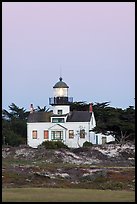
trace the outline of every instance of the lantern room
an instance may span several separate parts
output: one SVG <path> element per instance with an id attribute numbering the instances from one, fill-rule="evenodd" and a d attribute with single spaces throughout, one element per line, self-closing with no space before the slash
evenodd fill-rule
<path id="1" fill-rule="evenodd" d="M 65 82 L 63 82 L 61 76 L 59 79 L 60 81 L 56 83 L 53 87 L 54 91 L 54 97 L 68 97 L 68 88 L 69 88 Z"/>
<path id="2" fill-rule="evenodd" d="M 68 97 L 68 88 L 69 88 L 67 84 L 66 83 L 62 81 L 62 77 L 60 77 L 58 82 L 53 86 L 53 93 L 54 97 L 53 98 L 49 98 L 49 104 L 52 105 L 66 105 L 72 102 L 73 102 L 73 98 L 72 97 Z"/>

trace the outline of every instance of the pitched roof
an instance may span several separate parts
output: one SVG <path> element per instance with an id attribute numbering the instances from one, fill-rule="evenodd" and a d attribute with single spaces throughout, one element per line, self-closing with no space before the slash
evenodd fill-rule
<path id="1" fill-rule="evenodd" d="M 89 122 L 91 118 L 92 115 L 93 114 L 87 111 L 72 111 L 74 112 L 70 112 L 68 115 L 66 122 Z"/>
<path id="2" fill-rule="evenodd" d="M 57 117 L 57 116 L 59 117 L 66 116 L 66 114 L 64 115 L 57 115 L 52 113 L 52 111 L 48 112 L 34 112 L 29 114 L 27 122 L 29 123 L 40 122 L 51 122 L 51 117 Z M 91 118 L 92 115 L 93 114 L 87 111 L 73 111 L 69 113 L 67 117 L 66 122 L 89 122 Z"/>
<path id="3" fill-rule="evenodd" d="M 52 114 L 52 112 L 34 112 L 29 114 L 27 122 L 31 123 L 32 122 L 51 122 L 50 118 Z"/>

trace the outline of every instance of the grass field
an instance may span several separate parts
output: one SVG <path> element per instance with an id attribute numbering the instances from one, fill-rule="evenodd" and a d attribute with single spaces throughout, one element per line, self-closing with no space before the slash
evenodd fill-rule
<path id="1" fill-rule="evenodd" d="M 135 192 L 133 191 L 119 191 L 105 190 L 85 189 L 77 189 L 57 188 L 3 188 L 2 191 L 2 202 L 135 202 Z"/>

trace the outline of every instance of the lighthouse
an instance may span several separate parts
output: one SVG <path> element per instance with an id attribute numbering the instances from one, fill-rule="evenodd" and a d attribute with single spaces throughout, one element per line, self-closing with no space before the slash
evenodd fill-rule
<path id="1" fill-rule="evenodd" d="M 73 98 L 68 96 L 69 87 L 63 80 L 61 76 L 58 81 L 53 87 L 53 97 L 49 98 L 49 103 L 52 107 L 52 110 L 47 112 L 43 111 L 42 112 L 34 111 L 32 103 L 31 106 L 31 110 L 27 122 L 27 143 L 30 147 L 37 148 L 41 144 L 46 141 L 60 141 L 67 145 L 67 146 L 71 148 L 75 148 L 82 147 L 85 141 L 91 142 L 93 144 L 101 144 L 105 141 L 107 142 L 115 140 L 112 135 L 106 136 L 102 134 L 97 134 L 92 130 L 96 125 L 92 104 L 90 104 L 88 111 L 70 111 L 70 107 L 73 102 Z"/>
<path id="2" fill-rule="evenodd" d="M 70 111 L 70 103 L 74 102 L 72 97 L 68 97 L 68 92 L 69 86 L 63 81 L 62 77 L 60 77 L 58 82 L 53 86 L 53 97 L 49 98 L 49 103 L 52 107 L 53 105 L 53 114 L 61 115 L 68 114 Z"/>

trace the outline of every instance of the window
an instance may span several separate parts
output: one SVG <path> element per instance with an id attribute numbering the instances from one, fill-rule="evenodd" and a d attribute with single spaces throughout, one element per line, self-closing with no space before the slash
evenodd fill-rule
<path id="1" fill-rule="evenodd" d="M 69 138 L 74 138 L 74 130 L 69 130 Z"/>
<path id="2" fill-rule="evenodd" d="M 44 130 L 44 139 L 48 139 L 48 130 Z"/>
<path id="3" fill-rule="evenodd" d="M 62 115 L 62 110 L 58 110 L 58 114 L 61 115 Z"/>
<path id="4" fill-rule="evenodd" d="M 57 123 L 58 121 L 58 119 L 56 118 L 52 118 L 52 123 Z"/>
<path id="5" fill-rule="evenodd" d="M 32 137 L 33 139 L 37 139 L 37 130 L 33 130 L 32 133 Z"/>
<path id="6" fill-rule="evenodd" d="M 85 131 L 86 130 L 82 129 L 80 131 L 80 138 L 85 138 Z"/>
<path id="7" fill-rule="evenodd" d="M 64 118 L 52 118 L 52 123 L 64 123 Z"/>
<path id="8" fill-rule="evenodd" d="M 63 131 L 51 131 L 51 136 L 52 140 L 62 140 L 63 138 Z"/>

